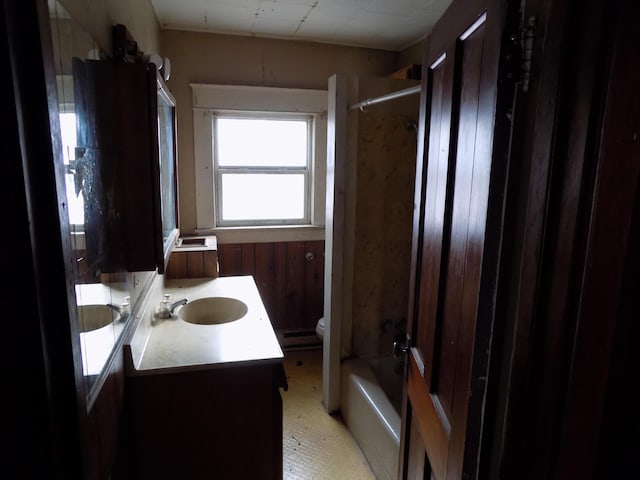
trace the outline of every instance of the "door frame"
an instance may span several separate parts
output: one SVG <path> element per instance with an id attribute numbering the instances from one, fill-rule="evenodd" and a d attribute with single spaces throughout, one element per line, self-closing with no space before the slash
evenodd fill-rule
<path id="1" fill-rule="evenodd" d="M 85 472 L 87 427 L 85 382 L 78 365 L 82 365 L 75 307 L 75 290 L 71 280 L 73 260 L 67 216 L 62 156 L 57 113 L 58 109 L 48 6 L 44 0 L 24 0 L 18 3 L 10 0 L 0 4 L 0 54 L 8 68 L 2 79 L 3 92 L 10 94 L 1 107 L 8 135 L 3 143 L 5 181 L 1 196 L 11 233 L 3 236 L 3 271 L 10 279 L 3 308 L 7 319 L 2 346 L 7 375 L 2 432 L 11 440 L 9 451 L 2 457 L 5 474 L 13 478 L 82 478 Z"/>
<path id="2" fill-rule="evenodd" d="M 617 70 L 639 60 L 623 48 L 633 41 L 634 23 L 640 20 L 640 10 L 629 1 L 590 0 L 580 3 L 567 0 L 548 2 L 528 2 L 531 11 L 538 11 L 541 35 L 534 53 L 535 91 L 529 98 L 519 98 L 523 112 L 519 115 L 521 132 L 534 132 L 529 138 L 521 133 L 519 149 L 522 162 L 520 185 L 521 205 L 511 272 L 514 286 L 508 308 L 509 325 L 503 340 L 503 361 L 490 474 L 507 478 L 603 478 L 611 464 L 606 457 L 612 443 L 619 442 L 612 424 L 616 418 L 614 392 L 625 391 L 624 378 L 617 371 L 626 352 L 616 352 L 617 347 L 629 348 L 620 335 L 630 329 L 632 312 L 638 312 L 638 300 L 621 297 L 610 285 L 618 283 L 625 289 L 638 282 L 638 255 L 632 251 L 619 252 L 627 238 L 638 238 L 638 198 L 621 189 L 612 194 L 620 197 L 618 207 L 610 209 L 612 217 L 625 216 L 610 221 L 618 229 L 617 242 L 594 244 L 602 224 L 597 215 L 599 205 L 611 200 L 612 191 L 601 190 L 612 170 L 611 164 L 601 164 L 608 101 Z M 602 288 L 588 290 L 596 272 L 604 274 Z M 606 322 L 594 317 L 593 311 L 609 309 L 610 315 Z M 589 259 L 599 255 L 609 259 L 606 267 Z M 620 50 L 628 57 L 627 62 L 613 63 Z M 597 297 L 598 309 L 585 307 Z M 628 223 L 628 231 L 615 222 Z"/>
<path id="3" fill-rule="evenodd" d="M 345 251 L 348 247 L 345 242 L 346 230 L 349 226 L 345 221 L 345 184 L 347 149 L 347 111 L 348 84 L 346 75 L 336 74 L 328 79 L 327 146 L 325 244 L 324 306 L 323 363 L 323 406 L 328 413 L 335 413 L 340 408 L 340 368 L 342 349 L 343 312 L 348 311 L 349 299 L 345 292 Z"/>

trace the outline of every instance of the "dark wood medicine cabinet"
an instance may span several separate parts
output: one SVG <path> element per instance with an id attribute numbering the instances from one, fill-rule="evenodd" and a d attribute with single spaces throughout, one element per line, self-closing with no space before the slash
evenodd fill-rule
<path id="1" fill-rule="evenodd" d="M 106 152 L 109 164 L 116 167 L 100 171 L 102 189 L 98 203 L 103 210 L 100 221 L 86 230 L 87 244 L 108 241 L 109 247 L 102 259 L 103 273 L 150 271 L 157 269 L 158 273 L 164 273 L 173 244 L 178 236 L 177 171 L 175 101 L 155 65 L 142 60 L 142 51 L 135 56 L 125 55 L 106 60 L 86 60 L 74 59 L 73 70 L 77 114 L 82 116 L 86 112 L 94 126 L 88 133 L 92 138 L 85 144 L 95 146 L 96 151 Z M 115 33 L 124 27 L 119 25 L 114 28 L 114 53 L 121 50 L 117 45 L 119 36 Z M 86 151 L 79 151 L 76 156 L 91 155 Z"/>

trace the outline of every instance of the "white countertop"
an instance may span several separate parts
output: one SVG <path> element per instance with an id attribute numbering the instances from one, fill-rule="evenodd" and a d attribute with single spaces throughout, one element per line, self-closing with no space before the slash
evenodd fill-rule
<path id="1" fill-rule="evenodd" d="M 118 339 L 124 328 L 125 323 L 121 321 L 116 321 L 98 329 L 80 333 L 80 340 L 84 375 L 97 375 L 101 373 Z M 127 286 L 121 283 L 106 284 L 95 283 L 91 284 L 77 284 L 75 288 L 77 306 L 92 305 L 104 305 L 111 304 L 117 306 L 121 305 L 128 293 Z M 80 327 L 84 319 L 79 316 Z"/>
<path id="2" fill-rule="evenodd" d="M 131 358 L 132 366 L 129 373 L 133 375 L 146 375 L 191 370 L 199 370 L 250 363 L 278 363 L 282 361 L 283 354 L 253 278 L 248 276 L 214 278 L 166 280 L 163 292 L 171 294 L 172 303 L 185 297 L 190 301 L 200 298 L 218 296 L 237 298 L 248 305 L 248 313 L 239 320 L 223 324 L 213 325 L 198 325 L 185 322 L 175 314 L 169 320 L 153 317 L 153 325 L 149 328 L 137 329 L 142 334 L 149 332 L 139 359 Z M 156 308 L 153 304 L 148 308 Z"/>

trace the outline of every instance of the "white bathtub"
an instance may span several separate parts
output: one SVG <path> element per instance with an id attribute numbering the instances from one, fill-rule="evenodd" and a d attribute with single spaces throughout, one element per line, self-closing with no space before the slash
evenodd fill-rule
<path id="1" fill-rule="evenodd" d="M 390 356 L 379 358 L 346 360 L 342 365 L 341 386 L 341 413 L 348 427 L 364 454 L 378 480 L 397 480 L 400 437 L 400 409 L 402 389 L 402 377 L 395 372 L 399 361 Z"/>

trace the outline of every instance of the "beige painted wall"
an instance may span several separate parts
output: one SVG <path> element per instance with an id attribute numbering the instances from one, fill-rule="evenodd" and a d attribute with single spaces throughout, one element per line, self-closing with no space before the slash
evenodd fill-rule
<path id="1" fill-rule="evenodd" d="M 182 233 L 190 233 L 196 226 L 195 190 L 192 116 L 190 83 L 211 83 L 321 89 L 326 89 L 329 76 L 338 73 L 369 76 L 383 76 L 397 70 L 399 54 L 394 52 L 312 43 L 169 30 L 162 30 L 160 36 L 161 50 L 171 61 L 172 74 L 168 84 L 177 102 L 180 220 Z"/>
<path id="2" fill-rule="evenodd" d="M 138 44 L 140 49 L 146 53 L 159 53 L 159 38 L 160 28 L 157 18 L 149 0 L 59 0 L 59 2 L 75 20 L 105 51 L 111 53 L 111 29 L 114 24 L 124 24 Z"/>
<path id="3" fill-rule="evenodd" d="M 398 66 L 401 67 L 411 64 L 422 64 L 424 52 L 427 44 L 428 44 L 428 39 L 424 39 L 416 43 L 402 51 L 399 54 Z"/>

